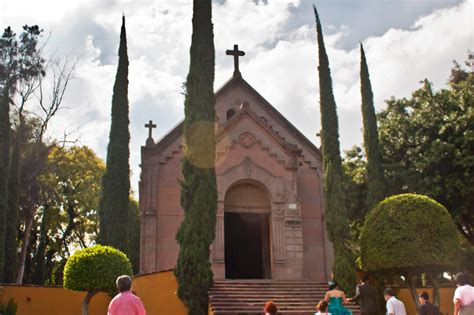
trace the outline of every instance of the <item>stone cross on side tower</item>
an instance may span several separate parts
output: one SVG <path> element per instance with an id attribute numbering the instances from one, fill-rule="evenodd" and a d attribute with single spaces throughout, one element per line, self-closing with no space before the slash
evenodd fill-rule
<path id="1" fill-rule="evenodd" d="M 236 77 L 241 77 L 241 74 L 239 70 L 239 60 L 238 58 L 245 55 L 245 52 L 243 51 L 238 50 L 238 45 L 234 45 L 234 49 L 232 50 L 226 50 L 226 55 L 232 55 L 234 58 L 234 71 L 233 76 Z"/>
<path id="2" fill-rule="evenodd" d="M 148 124 L 145 124 L 145 128 L 148 128 L 149 133 L 146 142 L 146 146 L 150 146 L 154 144 L 154 141 L 152 137 L 152 129 L 156 128 L 157 126 L 155 123 L 154 125 L 152 119 L 151 121 L 150 119 Z"/>

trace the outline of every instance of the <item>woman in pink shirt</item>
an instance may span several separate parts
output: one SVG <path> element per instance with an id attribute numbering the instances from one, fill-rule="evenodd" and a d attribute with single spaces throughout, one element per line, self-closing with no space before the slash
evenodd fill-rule
<path id="1" fill-rule="evenodd" d="M 122 275 L 117 278 L 116 283 L 118 290 L 121 292 L 115 296 L 110 303 L 108 309 L 108 315 L 146 315 L 146 311 L 139 297 L 130 292 L 131 288 L 132 282 L 131 278 L 127 275 Z"/>
<path id="2" fill-rule="evenodd" d="M 453 300 L 454 304 L 454 315 L 474 315 L 474 287 L 467 284 L 467 277 L 462 273 L 458 273 L 455 277 L 455 281 L 457 285 L 457 289 L 455 291 Z"/>

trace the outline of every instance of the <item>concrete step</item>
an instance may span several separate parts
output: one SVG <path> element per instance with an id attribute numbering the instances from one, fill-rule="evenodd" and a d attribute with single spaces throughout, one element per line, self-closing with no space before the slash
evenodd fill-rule
<path id="1" fill-rule="evenodd" d="M 279 310 L 278 314 L 305 315 L 312 315 L 316 312 L 315 305 L 324 298 L 327 287 L 326 283 L 296 280 L 266 280 L 217 280 L 209 292 L 209 300 L 210 308 L 214 315 L 251 315 L 262 314 L 263 305 L 266 301 L 273 300 L 277 305 Z M 354 315 L 359 315 L 359 308 L 353 305 L 346 306 L 352 310 Z"/>

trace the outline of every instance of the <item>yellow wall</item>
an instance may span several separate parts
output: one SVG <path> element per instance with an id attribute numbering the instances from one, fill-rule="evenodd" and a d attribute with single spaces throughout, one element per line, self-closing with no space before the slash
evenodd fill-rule
<path id="1" fill-rule="evenodd" d="M 18 305 L 17 315 L 80 315 L 82 302 L 85 295 L 83 292 L 75 292 L 59 287 L 31 286 L 27 285 L 5 285 L 0 288 L 0 299 L 1 303 L 6 304 L 11 298 Z M 141 298 L 145 306 L 148 315 L 187 315 L 186 309 L 175 293 L 177 288 L 177 283 L 172 271 L 167 271 L 135 276 L 132 290 Z M 107 308 L 111 299 L 106 293 L 100 293 L 92 298 L 89 307 L 89 315 L 103 315 L 107 313 Z"/>
<path id="2" fill-rule="evenodd" d="M 455 289 L 453 286 L 448 288 L 440 288 L 440 301 L 441 299 L 440 311 L 442 315 L 453 315 L 454 307 L 453 302 L 452 302 Z M 401 300 L 405 305 L 408 315 L 412 315 L 416 314 L 416 307 L 408 289 L 402 289 L 397 293 L 397 298 Z M 418 295 L 425 290 L 430 296 L 430 301 L 433 302 L 432 295 L 432 288 L 417 288 Z"/>
<path id="3" fill-rule="evenodd" d="M 82 302 L 85 293 L 66 290 L 61 287 L 46 287 L 18 285 L 10 285 L 1 287 L 1 300 L 4 305 L 12 298 L 17 305 L 17 315 L 62 315 L 66 314 L 71 315 L 80 315 Z M 92 298 L 89 308 L 91 315 L 107 314 L 107 308 L 110 298 L 107 294 L 100 293 Z"/>
<path id="4" fill-rule="evenodd" d="M 177 281 L 172 271 L 166 271 L 162 272 L 157 272 L 149 274 L 141 275 L 134 277 L 133 286 L 132 290 L 141 298 L 145 306 L 148 315 L 187 315 L 187 310 L 176 294 L 177 286 Z"/>

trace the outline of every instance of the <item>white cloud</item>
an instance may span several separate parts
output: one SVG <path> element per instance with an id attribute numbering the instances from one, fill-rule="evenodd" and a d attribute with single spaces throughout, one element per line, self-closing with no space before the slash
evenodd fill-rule
<path id="1" fill-rule="evenodd" d="M 87 144 L 105 158 L 110 124 L 111 98 L 117 63 L 117 54 L 122 11 L 126 14 L 128 51 L 130 61 L 129 86 L 130 111 L 132 186 L 137 190 L 140 158 L 140 145 L 144 144 L 147 134 L 143 124 L 152 118 L 158 125 L 154 139 L 159 138 L 183 117 L 182 85 L 188 72 L 191 26 L 192 0 L 122 2 L 93 0 L 68 2 L 51 0 L 38 7 L 35 1 L 2 1 L 2 20 L 8 25 L 19 27 L 24 24 L 38 23 L 47 31 L 52 30 L 50 49 L 58 56 L 65 54 L 81 56 L 75 74 L 76 78 L 71 85 L 65 100 L 66 107 L 54 121 L 50 133 L 59 137 L 64 129 L 73 130 L 81 126 L 77 136 L 81 136 L 81 143 Z M 245 79 L 309 138 L 320 145 L 315 133 L 320 129 L 317 72 L 317 48 L 314 24 L 299 24 L 294 21 L 302 16 L 313 22 L 311 6 L 301 1 L 268 1 L 267 5 L 250 1 L 228 0 L 221 4 L 213 3 L 213 10 L 216 56 L 216 88 L 232 75 L 232 58 L 225 55 L 225 50 L 236 44 L 247 53 L 241 60 L 241 70 Z M 364 40 L 376 103 L 378 110 L 384 107 L 384 100 L 392 96 L 402 97 L 419 87 L 418 82 L 428 76 L 438 89 L 445 84 L 453 59 L 464 61 L 468 47 L 474 49 L 473 20 L 474 0 L 466 0 L 458 6 L 439 10 L 417 20 L 411 29 L 391 29 L 380 36 L 373 36 Z M 346 149 L 361 142 L 361 127 L 359 85 L 359 47 L 344 50 L 342 44 L 352 35 L 351 30 L 342 24 L 333 26 L 330 36 L 325 37 L 333 78 L 334 91 L 338 107 L 342 148 Z M 383 19 L 368 15 L 367 19 Z M 320 13 L 323 24 L 327 18 Z"/>

